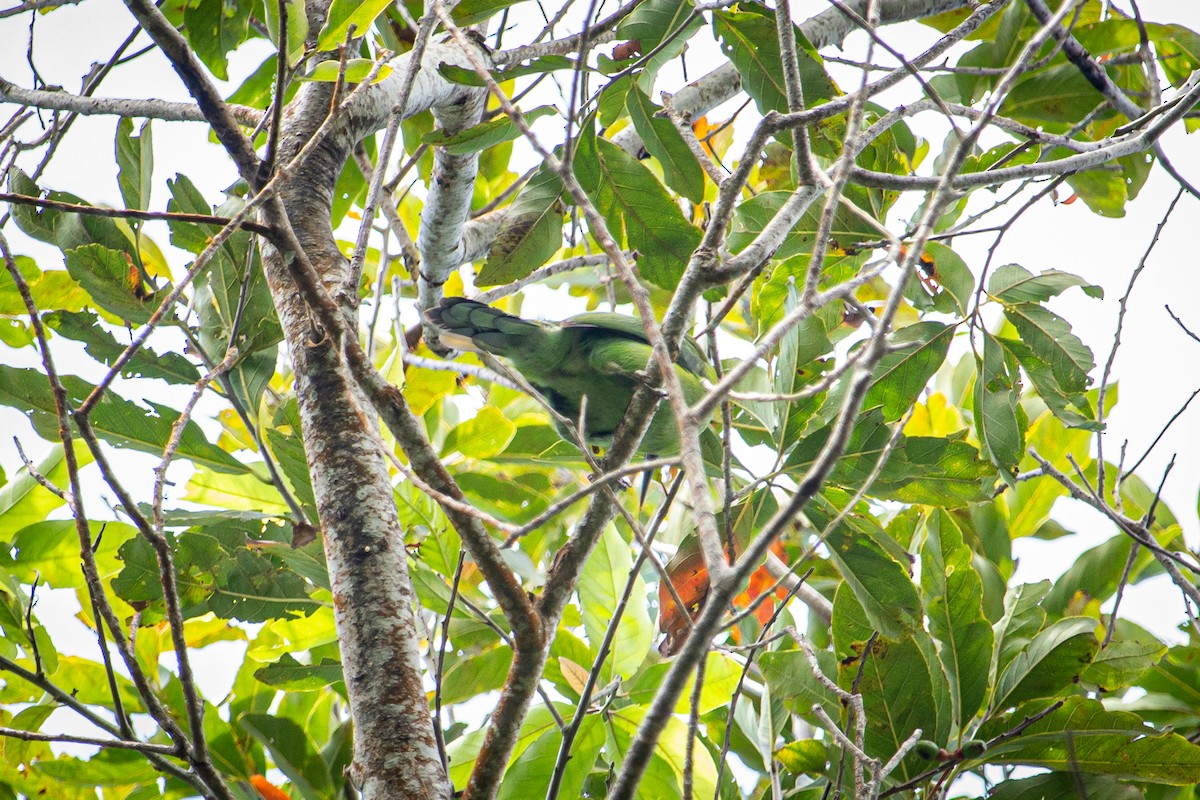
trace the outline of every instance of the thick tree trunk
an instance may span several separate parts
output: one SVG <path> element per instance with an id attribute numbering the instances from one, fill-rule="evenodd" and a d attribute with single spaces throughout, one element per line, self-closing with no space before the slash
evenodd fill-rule
<path id="1" fill-rule="evenodd" d="M 355 726 L 353 776 L 365 799 L 450 797 L 451 787 L 436 746 L 427 699 L 422 686 L 415 597 L 407 570 L 403 530 L 400 526 L 387 467 L 379 443 L 376 416 L 347 371 L 337 337 L 325 331 L 299 293 L 283 255 L 268 248 L 265 261 L 270 286 L 285 334 L 293 368 L 304 444 L 313 481 L 331 583 L 344 672 Z M 282 205 L 306 255 L 347 321 L 347 331 L 357 331 L 357 297 L 346 259 L 338 252 L 329 223 L 332 188 L 353 143 L 349 126 L 340 126 L 307 160 L 281 193 Z M 280 151 L 285 164 L 308 142 L 329 111 L 331 90 L 329 84 L 312 87 L 289 111 Z"/>

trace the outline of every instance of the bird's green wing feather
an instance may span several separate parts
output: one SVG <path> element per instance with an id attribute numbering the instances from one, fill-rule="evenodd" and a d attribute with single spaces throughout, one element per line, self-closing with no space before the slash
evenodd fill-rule
<path id="1" fill-rule="evenodd" d="M 652 349 L 646 341 L 620 336 L 595 337 L 588 349 L 588 362 L 590 367 L 602 373 L 625 376 L 636 381 L 634 374 L 645 369 L 652 354 Z"/>
<path id="2" fill-rule="evenodd" d="M 638 342 L 645 346 L 645 357 L 642 364 L 628 371 L 642 370 L 649 359 L 651 349 L 641 321 L 634 317 L 626 315 L 606 312 L 587 312 L 570 318 L 562 323 L 564 328 L 581 327 L 590 327 L 613 333 L 632 342 Z M 700 377 L 711 378 L 712 374 L 703 352 L 692 338 L 685 337 L 677 363 L 686 371 Z"/>

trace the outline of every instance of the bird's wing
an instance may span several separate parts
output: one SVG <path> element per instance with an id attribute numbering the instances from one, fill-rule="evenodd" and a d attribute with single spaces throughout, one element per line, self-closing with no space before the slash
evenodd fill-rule
<path id="1" fill-rule="evenodd" d="M 606 334 L 641 343 L 647 347 L 646 360 L 650 359 L 649 341 L 640 320 L 628 315 L 604 312 L 589 312 L 569 318 L 561 324 L 565 328 L 594 329 L 594 336 Z M 712 379 L 713 375 L 703 352 L 693 339 L 686 336 L 683 340 L 677 362 L 684 370 L 698 377 Z M 633 371 L 644 369 L 644 362 Z M 587 334 L 580 331 L 586 339 Z"/>
<path id="2" fill-rule="evenodd" d="M 636 374 L 645 369 L 653 351 L 647 341 L 618 335 L 590 336 L 587 349 L 588 364 L 591 368 L 608 375 L 625 377 L 632 381 L 637 382 Z"/>

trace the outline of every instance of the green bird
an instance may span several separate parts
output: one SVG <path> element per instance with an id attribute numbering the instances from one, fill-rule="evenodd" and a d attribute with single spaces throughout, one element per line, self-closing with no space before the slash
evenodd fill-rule
<path id="1" fill-rule="evenodd" d="M 583 401 L 587 397 L 584 425 L 590 444 L 608 445 L 636 389 L 645 381 L 641 374 L 653 353 L 640 321 L 631 316 L 600 312 L 584 313 L 559 322 L 526 320 L 466 298 L 443 298 L 437 307 L 425 311 L 426 319 L 440 331 L 440 341 L 454 348 L 472 352 L 486 352 L 506 358 L 561 416 L 578 422 Z M 695 404 L 706 392 L 702 379 L 712 380 L 714 375 L 695 341 L 685 338 L 674 368 L 689 406 Z M 665 400 L 657 411 L 638 449 L 641 453 L 671 456 L 679 452 L 679 433 L 673 413 Z M 565 439 L 571 436 L 556 420 L 556 428 Z"/>

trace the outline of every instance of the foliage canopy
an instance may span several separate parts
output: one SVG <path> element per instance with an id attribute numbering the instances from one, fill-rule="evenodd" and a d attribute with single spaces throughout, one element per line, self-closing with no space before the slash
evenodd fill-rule
<path id="1" fill-rule="evenodd" d="M 787 4 L 638 0 L 582 23 L 569 3 L 538 38 L 531 2 L 166 2 L 126 2 L 136 21 L 180 75 L 197 104 L 93 99 L 102 69 L 78 95 L 0 83 L 0 100 L 17 109 L 0 142 L 6 186 L 0 282 L 1 402 L 29 418 L 17 437 L 40 456 L 0 476 L 0 798 L 305 798 L 430 796 L 675 798 L 940 796 L 1190 798 L 1200 780 L 1200 633 L 1193 624 L 1170 644 L 1111 611 L 1127 586 L 1165 573 L 1194 604 L 1200 564 L 1157 488 L 1103 451 L 1104 418 L 1118 400 L 1115 379 L 1054 308 L 1064 292 L 1104 298 L 1087 275 L 965 259 L 958 242 L 990 231 L 997 247 L 1028 210 L 1076 197 L 1098 216 L 1119 218 L 1163 160 L 1155 142 L 1171 126 L 1191 126 L 1200 91 L 1200 34 L 1096 1 L 853 2 L 792 25 Z M 499 361 L 449 355 L 417 316 L 443 295 L 469 294 L 518 314 L 562 318 L 550 305 L 615 308 L 639 319 L 656 350 L 613 445 L 604 455 L 560 435 L 546 409 Z M 658 403 L 684 408 L 663 360 L 693 333 L 715 369 L 708 393 L 679 425 L 684 444 L 640 503 L 627 463 Z M 41 175 L 77 113 L 117 115 L 113 154 L 122 209 L 107 209 L 84 187 L 54 187 Z M 1112 537 L 1077 556 L 1054 583 L 1016 583 L 1014 542 L 1068 534 L 1053 510 L 1068 495 L 1105 512 Z M 205 120 L 241 178 L 220 198 L 155 167 L 155 131 Z M 38 614 L 35 598 L 48 590 L 75 594 L 92 655 L 77 655 L 64 620 Z M 893 67 L 888 25 L 914 19 L 943 36 Z M 193 672 L 223 668 L 233 676 L 226 696 L 205 696 Z M 685 87 L 680 63 L 728 62 Z M 232 52 L 267 53 L 257 69 L 233 75 Z M 848 54 L 829 56 L 856 27 L 872 28 Z M 909 93 L 901 105 L 877 96 L 898 83 Z M 32 109 L 53 110 L 41 139 Z"/>

